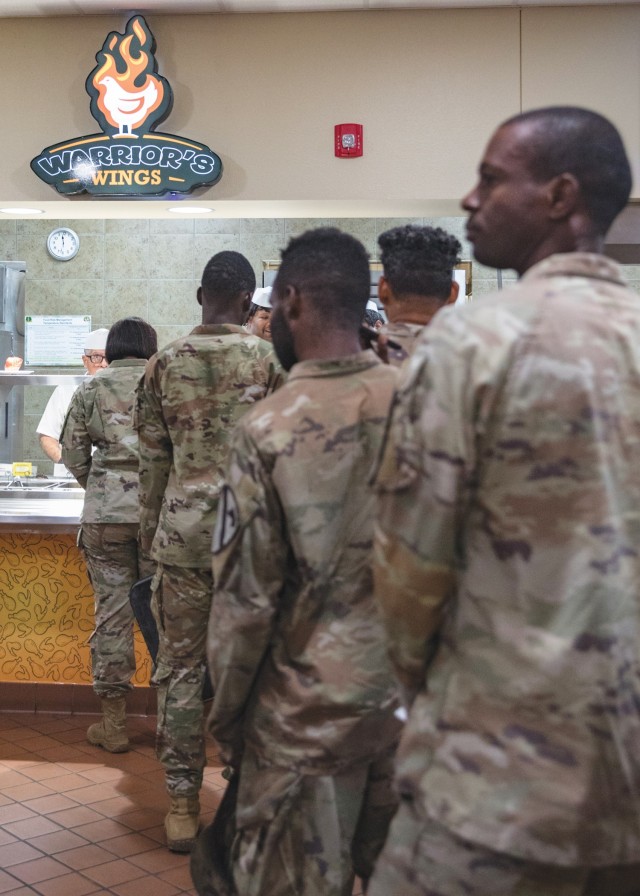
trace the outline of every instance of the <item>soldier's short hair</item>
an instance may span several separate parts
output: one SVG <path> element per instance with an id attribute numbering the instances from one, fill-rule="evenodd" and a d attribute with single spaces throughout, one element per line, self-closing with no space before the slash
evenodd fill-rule
<path id="1" fill-rule="evenodd" d="M 571 173 L 579 183 L 586 208 L 599 233 L 604 234 L 628 201 L 632 185 L 632 178 L 630 164 L 619 132 L 607 118 L 591 110 L 569 105 L 536 109 L 514 116 L 503 123 L 502 127 L 527 121 L 535 125 L 527 145 L 530 173 L 537 179 L 545 181 L 563 173 Z"/>
<path id="2" fill-rule="evenodd" d="M 461 244 L 455 237 L 439 227 L 405 225 L 388 230 L 379 236 L 378 242 L 384 275 L 396 296 L 411 295 L 440 299 L 444 302 L 448 299 L 451 291 L 454 267 L 460 260 Z"/>
<path id="3" fill-rule="evenodd" d="M 274 287 L 275 291 L 281 292 L 289 284 L 310 296 L 320 309 L 334 321 L 346 327 L 357 329 L 361 324 L 369 297 L 370 287 L 369 259 L 365 247 L 356 238 L 332 226 L 310 230 L 291 240 L 281 254 L 282 259 Z"/>
<path id="4" fill-rule="evenodd" d="M 207 298 L 223 304 L 232 302 L 240 293 L 248 291 L 253 293 L 256 286 L 256 279 L 254 269 L 246 257 L 240 253 L 232 250 L 226 250 L 218 253 L 210 259 L 204 269 L 201 280 L 201 284 L 203 292 Z"/>
<path id="5" fill-rule="evenodd" d="M 105 348 L 105 356 L 108 363 L 128 357 L 148 359 L 158 351 L 156 330 L 147 322 L 141 318 L 134 316 L 118 320 L 110 327 Z"/>

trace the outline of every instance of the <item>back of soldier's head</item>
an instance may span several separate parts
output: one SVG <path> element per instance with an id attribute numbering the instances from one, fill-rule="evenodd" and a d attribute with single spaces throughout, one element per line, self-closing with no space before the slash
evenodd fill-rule
<path id="1" fill-rule="evenodd" d="M 252 266 L 245 256 L 238 252 L 231 250 L 226 250 L 218 253 L 211 258 L 205 267 L 201 278 L 202 296 L 203 305 L 207 305 L 220 309 L 229 308 L 242 296 L 248 293 L 252 294 L 255 289 L 256 281 L 255 273 Z"/>
<path id="2" fill-rule="evenodd" d="M 300 292 L 304 292 L 327 322 L 342 327 L 357 329 L 361 323 L 369 296 L 370 286 L 369 259 L 364 246 L 354 237 L 335 228 L 318 228 L 304 233 L 300 236 L 292 239 L 281 254 L 282 259 L 274 288 L 282 295 L 288 286 L 293 286 Z"/>
<path id="3" fill-rule="evenodd" d="M 545 181 L 564 173 L 572 174 L 579 184 L 586 209 L 598 233 L 605 234 L 613 221 L 627 203 L 631 191 L 632 181 L 630 164 L 619 132 L 609 120 L 594 111 L 578 107 L 564 106 L 536 109 L 515 116 L 505 121 L 501 127 L 526 123 L 530 125 L 527 146 L 530 173 L 538 180 Z"/>
<path id="4" fill-rule="evenodd" d="M 105 354 L 108 363 L 117 360 L 127 358 L 149 359 L 158 349 L 156 331 L 149 323 L 137 316 L 119 319 L 110 328 L 106 343 Z"/>
<path id="5" fill-rule="evenodd" d="M 460 261 L 461 244 L 456 238 L 442 229 L 425 226 L 406 225 L 391 229 L 381 234 L 378 239 L 384 275 L 396 298 L 413 297 L 435 298 L 445 301 L 450 297 L 454 266 Z"/>

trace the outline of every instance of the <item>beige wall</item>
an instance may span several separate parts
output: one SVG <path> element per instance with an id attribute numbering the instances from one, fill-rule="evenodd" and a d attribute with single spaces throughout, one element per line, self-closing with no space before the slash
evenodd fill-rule
<path id="1" fill-rule="evenodd" d="M 218 185 L 198 194 L 198 198 L 241 199 L 400 199 L 449 200 L 453 213 L 460 196 L 469 189 L 481 150 L 494 126 L 511 113 L 539 104 L 573 102 L 592 106 L 609 115 L 622 130 L 640 182 L 637 160 L 640 156 L 640 7 L 634 6 L 588 8 L 381 11 L 340 13 L 174 16 L 148 15 L 148 21 L 157 41 L 160 72 L 169 79 L 174 91 L 174 110 L 160 128 L 205 142 L 223 158 L 224 174 Z M 48 144 L 97 131 L 83 84 L 109 30 L 123 30 L 126 16 L 73 18 L 3 20 L 0 30 L 2 143 L 0 173 L 0 201 L 56 199 L 58 195 L 31 172 L 28 162 Z M 364 158 L 340 161 L 333 156 L 333 124 L 355 120 L 364 124 Z"/>

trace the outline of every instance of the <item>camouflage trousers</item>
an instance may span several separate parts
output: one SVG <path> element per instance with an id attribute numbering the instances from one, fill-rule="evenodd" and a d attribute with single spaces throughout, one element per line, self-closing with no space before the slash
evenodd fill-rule
<path id="1" fill-rule="evenodd" d="M 130 587 L 139 579 L 153 572 L 155 565 L 143 555 L 139 547 L 137 523 L 122 523 L 106 524 L 84 523 L 81 528 L 78 544 L 82 549 L 95 598 L 95 628 L 90 640 L 94 692 L 101 697 L 114 697 L 126 694 L 131 687 L 130 681 L 136 670 L 133 637 L 133 614 L 129 599 Z"/>
<path id="2" fill-rule="evenodd" d="M 640 864 L 599 868 L 553 866 L 534 862 L 497 852 L 454 836 L 451 832 L 417 812 L 412 802 L 403 800 L 390 828 L 388 840 L 380 857 L 366 896 L 640 896 Z"/>
<path id="3" fill-rule="evenodd" d="M 204 707 L 202 691 L 206 665 L 206 637 L 212 597 L 212 575 L 210 569 L 192 569 L 159 564 L 152 585 L 152 607 L 159 634 L 159 650 L 153 682 L 158 687 L 158 707 L 156 753 L 166 772 L 167 791 L 174 796 L 194 796 L 200 791 L 206 759 L 204 735 Z"/>
<path id="4" fill-rule="evenodd" d="M 231 856 L 235 889 L 241 896 L 351 896 L 355 875 L 367 880 L 382 848 L 397 802 L 392 786 L 393 760 L 391 752 L 379 758 L 360 763 L 333 775 L 309 775 L 290 770 L 262 765 L 250 750 L 243 757 L 240 767 L 235 836 Z"/>

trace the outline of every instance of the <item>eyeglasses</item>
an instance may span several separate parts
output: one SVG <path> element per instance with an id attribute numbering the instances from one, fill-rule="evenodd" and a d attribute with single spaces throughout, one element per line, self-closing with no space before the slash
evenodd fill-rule
<path id="1" fill-rule="evenodd" d="M 92 353 L 90 354 L 84 354 L 93 364 L 97 365 L 102 363 L 105 359 L 105 354 Z"/>

